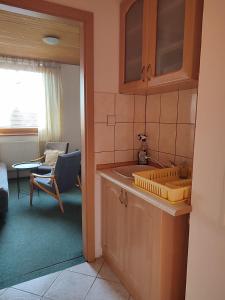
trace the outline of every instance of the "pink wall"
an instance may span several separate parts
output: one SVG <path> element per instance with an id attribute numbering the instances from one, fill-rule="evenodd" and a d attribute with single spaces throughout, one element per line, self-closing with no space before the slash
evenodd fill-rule
<path id="1" fill-rule="evenodd" d="M 94 87 L 95 93 L 118 93 L 119 67 L 119 6 L 120 0 L 50 0 L 48 1 L 72 7 L 89 11 L 94 13 Z M 97 257 L 101 255 L 101 211 L 100 198 L 100 180 L 98 176 L 96 176 L 95 199 L 95 233 L 96 255 Z"/>
<path id="2" fill-rule="evenodd" d="M 72 7 L 89 11 L 94 13 L 94 66 L 95 70 L 94 77 L 95 91 L 100 92 L 118 92 L 119 60 L 119 6 L 120 0 L 52 0 L 48 1 Z"/>
<path id="3" fill-rule="evenodd" d="M 187 300 L 225 300 L 225 187 L 225 76 L 225 1 L 219 0 L 205 0 L 203 30 L 201 64 L 198 97 L 195 150 L 194 155 L 193 192 L 192 200 L 193 210 L 190 220 L 190 232 L 187 285 Z"/>
<path id="4" fill-rule="evenodd" d="M 133 161 L 138 161 L 138 151 L 141 145 L 137 138 L 138 133 L 147 134 L 148 152 L 151 158 L 169 166 L 172 162 L 178 164 L 185 162 L 192 166 L 196 113 L 197 93 L 197 89 L 190 89 L 155 95 L 143 96 L 124 95 L 113 93 L 95 93 L 95 158 L 96 164 L 102 164 Z"/>

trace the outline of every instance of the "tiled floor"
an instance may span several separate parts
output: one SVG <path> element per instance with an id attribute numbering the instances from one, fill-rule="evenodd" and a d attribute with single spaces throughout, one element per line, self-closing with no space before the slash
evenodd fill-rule
<path id="1" fill-rule="evenodd" d="M 83 299 L 92 300 L 131 300 L 131 297 L 126 290 L 121 284 L 119 280 L 102 259 L 99 259 L 95 262 L 90 264 L 85 262 L 60 272 L 55 273 L 32 280 L 0 291 L 0 300 L 41 300 L 39 299 L 48 300 L 85 300 Z"/>

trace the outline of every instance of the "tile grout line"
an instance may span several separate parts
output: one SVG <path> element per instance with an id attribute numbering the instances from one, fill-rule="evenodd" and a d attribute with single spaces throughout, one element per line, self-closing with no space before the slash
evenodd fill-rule
<path id="1" fill-rule="evenodd" d="M 100 272 L 104 264 L 104 260 L 102 264 L 102 265 L 96 275 L 94 280 L 92 284 L 88 290 L 84 298 L 84 300 L 86 299 L 89 293 L 92 288 L 98 277 L 98 275 Z"/>
<path id="2" fill-rule="evenodd" d="M 144 119 L 145 129 L 144 127 L 145 134 L 146 136 L 146 129 L 147 117 L 146 113 L 147 115 L 147 95 L 145 95 L 145 106 L 144 111 L 145 109 Z"/>
<path id="3" fill-rule="evenodd" d="M 114 152 L 113 150 L 114 154 L 114 164 L 116 161 L 116 123 L 117 125 L 116 118 L 116 101 L 117 95 L 115 92 L 114 97 L 114 112 L 115 118 L 114 133 Z"/>
<path id="4" fill-rule="evenodd" d="M 133 130 L 132 128 L 133 135 L 132 133 L 133 141 L 133 147 L 132 152 L 133 150 L 132 156 L 133 161 L 134 159 L 134 130 L 135 116 L 135 103 L 136 103 L 135 99 L 135 95 L 133 95 Z"/>
<path id="5" fill-rule="evenodd" d="M 65 270 L 61 271 L 60 272 L 58 275 L 53 281 L 49 287 L 48 289 L 47 287 L 47 289 L 42 296 L 43 297 L 44 297 L 46 293 L 47 293 L 54 283 L 61 275 Z"/>
<path id="6" fill-rule="evenodd" d="M 0 292 L 0 296 L 3 296 L 5 293 L 9 288 L 8 286 L 8 288 L 4 288 L 0 290 L 0 291 L 3 290 L 4 290 L 1 294 Z"/>
<path id="7" fill-rule="evenodd" d="M 114 92 L 100 91 L 96 91 L 95 89 L 94 93 L 97 94 L 106 94 L 113 95 L 116 93 Z"/>
<path id="8" fill-rule="evenodd" d="M 33 292 L 28 291 L 18 288 L 14 287 L 16 286 L 12 286 L 7 289 L 11 289 L 23 292 L 29 294 L 40 297 L 44 297 L 38 294 L 36 294 Z M 5 291 L 2 295 L 1 293 L 1 296 L 5 293 Z"/>
<path id="9" fill-rule="evenodd" d="M 162 125 L 161 120 L 161 115 L 162 107 L 161 109 L 162 104 L 161 93 L 160 95 L 160 99 L 159 103 L 160 101 L 159 114 L 159 128 L 158 143 L 158 147 L 157 152 L 158 150 L 157 155 L 158 155 L 157 159 L 159 160 L 160 145 L 160 138 L 161 134 L 160 136 L 161 130 L 161 123 Z"/>
<path id="10" fill-rule="evenodd" d="M 193 149 L 192 152 L 193 152 L 192 155 L 192 160 L 194 160 L 194 152 L 195 148 L 196 132 L 196 124 L 197 120 L 198 106 L 198 88 L 197 91 L 197 97 L 195 107 L 195 118 L 193 126 L 194 124 L 194 136 L 192 148 Z"/>
<path id="11" fill-rule="evenodd" d="M 176 124 L 176 128 L 175 143 L 175 149 L 174 158 L 174 162 L 175 164 L 177 153 L 177 143 L 178 127 L 178 113 L 179 109 L 180 95 L 180 91 L 178 88 L 178 94 L 177 105 L 177 109 Z"/>
<path id="12" fill-rule="evenodd" d="M 175 125 L 178 123 L 174 122 L 163 122 L 157 121 L 159 122 L 153 121 L 149 121 L 151 122 L 145 122 L 148 123 L 153 124 L 157 124 L 159 123 L 165 125 Z M 195 125 L 195 123 L 188 122 L 184 123 L 181 122 L 177 124 L 184 125 Z M 142 122 L 134 122 L 137 123 L 144 123 Z M 122 122 L 120 123 L 124 123 L 126 122 Z"/>
<path id="13" fill-rule="evenodd" d="M 99 273 L 98 271 L 96 278 L 97 276 L 97 279 L 103 280 L 108 282 L 112 282 L 123 286 L 120 280 L 118 281 L 120 282 L 112 280 L 111 279 L 107 279 L 102 277 L 98 277 L 104 265 L 104 264 L 108 266 L 113 273 L 114 273 L 117 279 L 117 276 L 111 269 L 108 265 L 109 264 L 105 263 L 105 261 L 104 261 L 100 269 L 99 268 Z"/>
<path id="14" fill-rule="evenodd" d="M 75 271 L 67 269 L 65 271 L 77 274 L 79 274 L 89 277 L 93 277 L 91 278 L 96 277 L 95 275 L 91 275 L 80 272 Z"/>

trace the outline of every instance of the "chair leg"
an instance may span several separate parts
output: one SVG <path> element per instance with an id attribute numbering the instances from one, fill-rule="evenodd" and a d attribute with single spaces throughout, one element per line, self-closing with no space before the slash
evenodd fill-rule
<path id="1" fill-rule="evenodd" d="M 56 182 L 54 179 L 53 183 L 54 183 L 56 193 L 56 197 L 59 202 L 60 209 L 63 214 L 64 212 L 64 210 L 62 200 L 61 201 L 59 190 Z"/>
<path id="2" fill-rule="evenodd" d="M 33 194 L 34 190 L 32 178 L 30 180 L 30 206 L 32 206 Z"/>
<path id="3" fill-rule="evenodd" d="M 61 212 L 64 213 L 64 210 L 62 201 L 60 197 L 60 195 L 58 199 Z"/>
<path id="4" fill-rule="evenodd" d="M 81 191 L 82 189 L 81 180 L 79 174 L 77 177 L 78 186 L 80 189 Z"/>

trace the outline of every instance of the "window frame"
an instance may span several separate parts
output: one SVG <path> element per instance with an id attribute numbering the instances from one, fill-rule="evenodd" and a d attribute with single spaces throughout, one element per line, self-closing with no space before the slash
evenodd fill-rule
<path id="1" fill-rule="evenodd" d="M 0 126 L 0 137 L 3 136 L 37 136 L 38 134 L 38 126 L 35 125 L 37 124 L 32 124 L 37 127 L 3 127 Z M 13 68 L 9 70 L 15 71 L 19 71 L 18 70 Z M 27 71 L 25 70 L 20 70 L 23 71 Z M 4 67 L 3 69 L 5 69 Z"/>
<path id="2" fill-rule="evenodd" d="M 0 128 L 0 136 L 37 136 L 38 134 L 38 128 Z"/>

